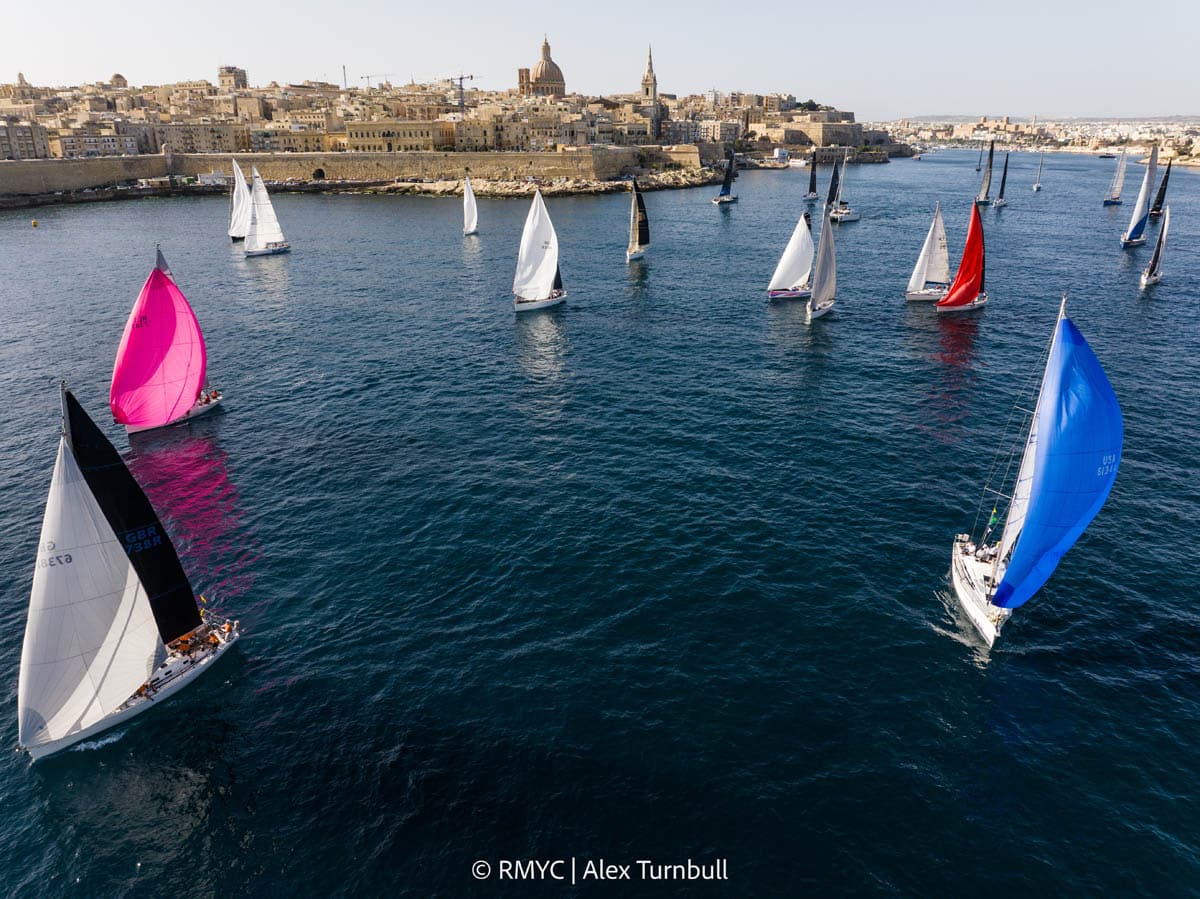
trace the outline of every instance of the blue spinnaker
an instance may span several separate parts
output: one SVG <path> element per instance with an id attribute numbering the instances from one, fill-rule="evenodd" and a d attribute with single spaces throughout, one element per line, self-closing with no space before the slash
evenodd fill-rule
<path id="1" fill-rule="evenodd" d="M 1023 527 L 1002 580 L 992 600 L 993 605 L 1011 609 L 1023 605 L 1049 579 L 1063 555 L 1071 548 L 1103 505 L 1114 483 L 1122 452 L 1123 426 L 1119 405 L 1111 385 L 1088 343 L 1070 319 L 1062 318 L 1047 366 L 1037 416 L 1038 433 L 1029 503 Z"/>

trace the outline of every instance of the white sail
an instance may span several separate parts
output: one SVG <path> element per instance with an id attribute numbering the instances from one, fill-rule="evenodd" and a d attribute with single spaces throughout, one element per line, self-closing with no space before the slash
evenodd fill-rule
<path id="1" fill-rule="evenodd" d="M 463 232 L 464 236 L 473 234 L 478 231 L 478 211 L 475 196 L 468 175 L 464 182 L 464 223 Z"/>
<path id="2" fill-rule="evenodd" d="M 1126 150 L 1123 149 L 1117 163 L 1116 171 L 1112 180 L 1108 194 L 1107 199 L 1114 200 L 1119 200 L 1123 189 L 1127 160 Z"/>
<path id="3" fill-rule="evenodd" d="M 986 168 L 984 170 L 980 191 L 977 195 L 976 202 L 983 203 L 987 201 L 989 197 L 990 187 L 992 172 L 994 149 L 994 141 L 989 148 Z"/>
<path id="4" fill-rule="evenodd" d="M 18 695 L 19 743 L 33 748 L 77 733 L 110 715 L 148 679 L 163 648 L 147 597 L 125 551 L 107 521 L 64 439 L 60 444 L 44 517 L 21 659 Z"/>
<path id="5" fill-rule="evenodd" d="M 554 288 L 558 267 L 558 245 L 557 236 L 539 189 L 535 195 L 526 219 L 522 236 L 512 291 L 518 297 L 525 300 L 542 300 L 550 297 Z"/>
<path id="6" fill-rule="evenodd" d="M 231 189 L 231 217 L 228 235 L 232 238 L 245 238 L 249 227 L 252 206 L 251 193 L 243 173 L 236 161 L 232 160 L 234 175 L 234 182 Z"/>
<path id="7" fill-rule="evenodd" d="M 269 248 L 273 245 L 278 246 L 286 242 L 262 178 L 256 168 L 252 168 L 252 212 L 245 243 L 245 251 L 248 253 Z"/>
<path id="8" fill-rule="evenodd" d="M 834 200 L 834 210 L 841 208 L 843 191 L 846 179 L 848 158 L 849 153 L 844 156 L 841 171 L 841 176 L 839 180 L 837 191 Z"/>
<path id="9" fill-rule="evenodd" d="M 830 216 L 830 209 L 825 209 L 817 249 L 812 281 L 812 293 L 809 302 L 809 309 L 816 311 L 832 305 L 836 294 L 836 255 Z"/>
<path id="10" fill-rule="evenodd" d="M 812 274 L 815 249 L 807 216 L 802 214 L 779 261 L 768 286 L 768 291 L 781 290 L 792 290 L 806 285 Z"/>
<path id="11" fill-rule="evenodd" d="M 948 284 L 949 280 L 949 257 L 944 223 L 939 202 L 935 207 L 933 220 L 907 287 L 907 291 L 920 291 L 928 283 Z"/>
<path id="12" fill-rule="evenodd" d="M 1151 194 L 1154 189 L 1157 176 L 1157 168 L 1158 148 L 1156 144 L 1151 150 L 1137 198 L 1133 210 L 1129 226 L 1124 237 L 1133 240 L 1143 239 L 1143 233 L 1147 223 Z"/>

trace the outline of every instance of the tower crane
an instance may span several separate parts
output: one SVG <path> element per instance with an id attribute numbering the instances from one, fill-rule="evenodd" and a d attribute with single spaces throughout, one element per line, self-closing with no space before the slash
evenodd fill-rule
<path id="1" fill-rule="evenodd" d="M 458 76 L 450 76 L 447 80 L 453 84 L 456 83 L 458 90 L 458 105 L 460 114 L 465 114 L 464 88 L 463 84 L 465 80 L 474 80 L 475 75 L 467 74 L 465 75 L 460 73 Z"/>

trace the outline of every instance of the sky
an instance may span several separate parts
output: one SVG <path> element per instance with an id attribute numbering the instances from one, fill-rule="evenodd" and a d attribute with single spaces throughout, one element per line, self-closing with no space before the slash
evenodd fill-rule
<path id="1" fill-rule="evenodd" d="M 160 0 L 155 4 L 59 0 L 10 4 L 1 19 L 0 82 L 15 81 L 18 70 L 35 85 L 64 85 L 102 81 L 119 72 L 134 86 L 203 78 L 215 83 L 218 65 L 242 66 L 253 85 L 310 79 L 341 82 L 343 64 L 352 85 L 365 80 L 428 81 L 462 73 L 476 76 L 466 84 L 497 90 L 516 86 L 516 69 L 535 64 L 545 32 L 570 91 L 593 94 L 637 92 L 651 43 L 660 92 L 684 95 L 708 90 L 787 93 L 854 111 L 861 122 L 924 115 L 1079 117 L 1145 117 L 1200 114 L 1200 57 L 1193 44 L 1200 31 L 1200 4 L 1189 0 L 1010 0 L 1003 4 L 961 0 L 868 0 L 734 4 L 702 0 L 685 3 L 614 0 L 594 4 L 467 0 L 438 4 L 408 0 L 292 0 L 285 4 L 236 4 L 224 7 Z"/>

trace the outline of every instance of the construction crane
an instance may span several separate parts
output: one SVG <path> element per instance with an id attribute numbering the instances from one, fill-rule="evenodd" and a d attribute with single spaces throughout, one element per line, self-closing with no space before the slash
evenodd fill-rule
<path id="1" fill-rule="evenodd" d="M 474 80 L 474 75 L 469 74 L 465 75 L 460 73 L 458 76 L 452 76 L 447 79 L 452 84 L 457 83 L 458 93 L 458 104 L 460 116 L 465 114 L 465 110 L 464 89 L 463 84 L 464 80 Z"/>
<path id="2" fill-rule="evenodd" d="M 374 79 L 392 77 L 396 77 L 396 73 L 384 73 L 380 74 L 369 74 L 360 76 L 361 79 L 365 81 L 368 88 L 371 86 L 371 80 Z"/>

